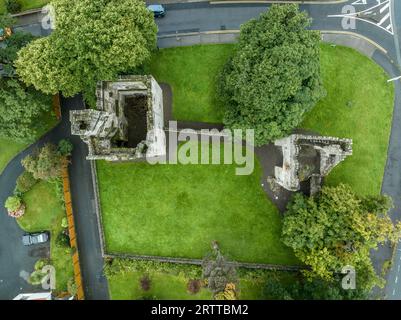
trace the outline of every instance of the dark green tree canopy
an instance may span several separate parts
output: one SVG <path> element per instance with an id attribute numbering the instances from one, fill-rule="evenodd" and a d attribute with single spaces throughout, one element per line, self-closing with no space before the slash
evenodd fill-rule
<path id="1" fill-rule="evenodd" d="M 23 142 L 32 141 L 42 129 L 43 122 L 40 118 L 45 112 L 51 108 L 51 99 L 32 88 L 27 88 L 16 79 L 4 79 L 0 81 L 0 136 L 14 139 L 14 140 Z"/>
<path id="2" fill-rule="evenodd" d="M 297 5 L 273 5 L 265 14 L 242 25 L 240 36 L 236 51 L 223 70 L 218 83 L 218 91 L 227 106 L 224 122 L 226 126 L 233 128 L 255 129 L 255 138 L 256 144 L 260 145 L 281 137 L 287 134 L 301 122 L 305 113 L 311 109 L 324 94 L 320 76 L 320 64 L 319 49 L 320 35 L 318 31 L 307 30 L 311 22 L 305 13 L 300 13 Z"/>
<path id="3" fill-rule="evenodd" d="M 0 50 L 0 62 L 3 68 L 0 74 L 0 136 L 10 138 L 19 141 L 31 141 L 37 134 L 43 124 L 40 118 L 45 111 L 49 110 L 51 106 L 51 102 L 50 98 L 36 91 L 32 88 L 27 88 L 16 76 L 14 66 L 14 62 L 17 56 L 17 52 L 32 40 L 33 36 L 27 33 L 18 31 L 13 33 L 3 41 Z M 15 20 L 8 15 L 0 15 L 0 27 L 3 28 L 12 26 Z"/>
<path id="4" fill-rule="evenodd" d="M 87 98 L 94 97 L 96 83 L 100 80 L 112 80 L 120 73 L 138 66 L 151 57 L 151 51 L 155 48 L 157 28 L 152 14 L 141 0 L 96 0 L 54 0 L 50 3 L 55 7 L 55 29 L 50 36 L 34 41 L 20 52 L 16 62 L 17 72 L 24 82 L 47 94 L 54 94 L 60 91 L 66 96 L 72 96 L 80 92 L 84 92 Z"/>
<path id="5" fill-rule="evenodd" d="M 357 196 L 348 185 L 340 185 L 336 187 L 324 187 L 319 195 L 308 197 L 297 193 L 289 205 L 284 217 L 282 234 L 283 242 L 294 250 L 295 254 L 301 261 L 310 266 L 312 271 L 310 275 L 319 277 L 328 280 L 332 279 L 335 274 L 341 272 L 342 268 L 348 265 L 353 266 L 357 272 L 360 289 L 369 290 L 375 285 L 379 285 L 381 281 L 376 275 L 370 259 L 370 250 L 389 240 L 395 243 L 400 237 L 401 224 L 394 225 L 387 213 L 392 205 L 391 198 L 384 196 Z"/>

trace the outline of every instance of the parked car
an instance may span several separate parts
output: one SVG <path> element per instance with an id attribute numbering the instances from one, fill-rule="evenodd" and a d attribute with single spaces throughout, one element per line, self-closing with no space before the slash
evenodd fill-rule
<path id="1" fill-rule="evenodd" d="M 28 246 L 37 244 L 46 243 L 49 239 L 49 233 L 47 232 L 40 232 L 38 233 L 32 233 L 23 235 L 22 239 L 23 245 Z"/>
<path id="2" fill-rule="evenodd" d="M 150 5 L 146 8 L 152 12 L 153 12 L 155 18 L 164 17 L 166 12 L 165 8 L 161 5 Z"/>
<path id="3" fill-rule="evenodd" d="M 4 40 L 12 34 L 12 32 L 11 28 L 0 28 L 0 41 L 3 41 Z"/>

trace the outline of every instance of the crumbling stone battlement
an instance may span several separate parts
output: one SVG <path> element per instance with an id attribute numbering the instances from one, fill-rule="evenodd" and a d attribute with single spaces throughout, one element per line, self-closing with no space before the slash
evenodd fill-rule
<path id="1" fill-rule="evenodd" d="M 89 160 L 127 161 L 142 160 L 146 157 L 156 157 L 163 156 L 166 152 L 166 144 L 163 133 L 163 102 L 162 91 L 160 87 L 152 76 L 123 76 L 115 81 L 102 81 L 98 83 L 96 93 L 97 101 L 95 110 L 88 109 L 84 110 L 74 110 L 70 112 L 71 129 L 72 135 L 79 135 L 88 146 L 89 152 L 87 158 Z"/>
<path id="2" fill-rule="evenodd" d="M 352 140 L 333 137 L 316 136 L 310 135 L 293 134 L 285 138 L 277 140 L 274 144 L 282 149 L 283 163 L 282 167 L 275 167 L 275 176 L 276 182 L 284 188 L 290 191 L 298 191 L 301 187 L 301 182 L 309 181 L 311 195 L 319 191 L 322 179 L 325 176 L 339 163 L 343 161 L 348 156 L 352 155 Z"/>

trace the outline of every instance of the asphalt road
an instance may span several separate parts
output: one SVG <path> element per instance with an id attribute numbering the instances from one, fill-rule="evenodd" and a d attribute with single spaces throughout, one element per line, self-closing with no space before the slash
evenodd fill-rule
<path id="1" fill-rule="evenodd" d="M 88 299 L 107 298 L 107 284 L 101 273 L 101 261 L 98 236 L 94 227 L 96 220 L 93 209 L 91 181 L 88 170 L 89 164 L 84 159 L 86 152 L 85 147 L 73 136 L 75 148 L 71 168 L 73 203 L 77 214 L 78 242 L 81 253 L 81 262 L 86 294 Z M 167 13 L 165 18 L 157 20 L 160 35 L 175 33 L 229 29 L 238 29 L 241 24 L 257 16 L 267 9 L 270 5 L 262 4 L 211 5 L 204 2 L 200 3 L 173 4 L 166 5 Z M 394 36 L 373 23 L 357 20 L 356 29 L 346 30 L 360 34 L 372 40 L 388 51 L 387 56 L 377 51 L 372 58 L 377 62 L 389 73 L 389 77 L 400 75 L 400 71 L 394 64 L 401 65 L 401 60 L 399 51 L 401 16 L 401 1 L 394 0 L 391 7 Z M 401 152 L 401 93 L 400 82 L 396 82 L 396 97 L 392 131 L 389 148 L 388 159 L 383 182 L 383 192 L 392 196 L 396 206 L 391 212 L 393 219 L 401 219 L 401 172 L 400 168 Z M 16 261 L 11 264 L 7 261 L 1 263 L 0 278 L 8 279 L 8 290 L 14 290 L 21 281 L 11 280 L 17 272 L 11 269 L 19 269 L 28 268 L 33 262 L 26 257 L 26 253 L 18 245 L 14 250 L 6 249 L 3 256 L 1 249 L 7 246 L 12 236 L 20 232 L 15 223 L 3 214 L 0 217 L 0 256 L 2 260 L 12 254 Z M 349 1 L 348 3 L 318 5 L 301 5 L 301 9 L 307 11 L 313 19 L 312 28 L 321 30 L 344 31 L 342 24 L 343 17 L 327 17 L 341 14 L 344 6 L 355 1 Z M 401 259 L 400 248 L 398 248 L 395 263 L 389 273 L 386 294 L 388 299 L 401 299 L 401 276 L 400 271 Z M 15 180 L 21 170 L 18 157 L 14 160 L 0 177 L 0 201 L 6 198 L 12 191 Z M 19 18 L 21 28 L 36 35 L 48 35 L 51 31 L 42 27 L 40 14 Z M 376 263 L 383 262 L 390 251 L 384 247 L 373 255 Z M 62 126 L 58 128 L 47 136 L 69 135 L 69 128 Z M 377 0 L 368 0 L 366 4 L 355 6 L 357 12 L 362 11 L 377 4 Z M 81 107 L 80 100 L 63 100 L 64 108 Z M 0 281 L 0 298 L 6 296 L 3 292 L 4 288 Z M 66 130 L 61 135 L 57 130 Z"/>

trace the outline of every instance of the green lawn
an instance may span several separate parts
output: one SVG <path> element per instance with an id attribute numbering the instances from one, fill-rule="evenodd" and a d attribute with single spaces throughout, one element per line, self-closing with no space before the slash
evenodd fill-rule
<path id="1" fill-rule="evenodd" d="M 393 85 L 386 82 L 388 77 L 382 69 L 376 63 L 352 49 L 339 46 L 333 47 L 327 44 L 321 44 L 321 69 L 327 96 L 307 115 L 302 127 L 326 135 L 341 137 L 352 138 L 354 143 L 354 154 L 343 163 L 334 169 L 327 180 L 328 184 L 336 184 L 340 182 L 348 183 L 358 192 L 364 194 L 379 194 L 385 165 L 394 101 L 394 90 Z M 221 69 L 226 58 L 233 49 L 233 45 L 206 45 L 199 46 L 163 49 L 156 55 L 151 64 L 151 71 L 159 81 L 169 82 L 173 89 L 173 100 L 174 116 L 180 120 L 191 120 L 221 122 L 223 113 L 222 106 L 216 102 L 214 89 L 217 70 Z"/>
<path id="2" fill-rule="evenodd" d="M 21 228 L 29 232 L 33 232 L 47 230 L 51 230 L 51 262 L 56 270 L 56 287 L 58 292 L 66 291 L 68 280 L 73 277 L 73 268 L 70 248 L 60 248 L 55 245 L 55 241 L 57 236 L 62 229 L 61 222 L 66 215 L 62 204 L 56 192 L 56 188 L 55 184 L 44 182 L 40 182 L 24 195 L 24 201 L 27 207 L 26 214 L 17 220 Z"/>
<path id="3" fill-rule="evenodd" d="M 22 150 L 27 146 L 27 144 L 15 142 L 5 138 L 0 138 L 0 173 L 1 173 L 11 159 Z"/>
<path id="4" fill-rule="evenodd" d="M 171 85 L 173 93 L 173 116 L 178 120 L 200 121 L 205 122 L 220 123 L 224 112 L 224 108 L 216 99 L 216 77 L 222 67 L 232 51 L 233 45 L 206 45 L 199 46 L 164 49 L 159 51 L 154 57 L 150 66 L 150 73 L 154 75 L 158 81 L 168 83 Z"/>
<path id="5" fill-rule="evenodd" d="M 351 49 L 343 47 L 332 47 L 328 45 L 322 45 L 321 61 L 324 84 L 328 94 L 307 116 L 302 126 L 325 135 L 353 138 L 353 155 L 340 165 L 336 167 L 326 180 L 328 184 L 335 185 L 341 182 L 350 184 L 357 193 L 364 194 L 379 194 L 385 167 L 394 103 L 394 89 L 393 84 L 387 84 L 388 75 L 378 65 L 368 58 Z"/>
<path id="6" fill-rule="evenodd" d="M 22 6 L 22 11 L 31 9 L 40 8 L 50 2 L 50 0 L 19 0 Z M 0 0 L 0 13 L 6 12 L 5 11 L 6 9 L 4 0 Z"/>
<path id="7" fill-rule="evenodd" d="M 108 278 L 109 288 L 111 299 L 116 300 L 136 300 L 151 297 L 160 300 L 203 300 L 212 299 L 212 293 L 208 290 L 203 288 L 201 291 L 194 295 L 187 293 L 187 285 L 188 279 L 181 275 L 174 275 L 152 272 L 149 276 L 151 283 L 150 291 L 143 291 L 140 286 L 140 280 L 143 275 L 138 272 L 126 272 Z"/>
<path id="8" fill-rule="evenodd" d="M 281 220 L 278 211 L 266 196 L 260 185 L 261 169 L 257 160 L 254 173 L 248 176 L 236 176 L 234 165 L 152 165 L 145 163 L 110 163 L 98 161 L 98 170 L 100 195 L 107 251 L 163 256 L 201 258 L 209 251 L 211 241 L 216 240 L 220 243 L 221 249 L 233 259 L 239 261 L 272 263 L 277 264 L 293 264 L 297 262 L 291 251 L 280 242 Z"/>

